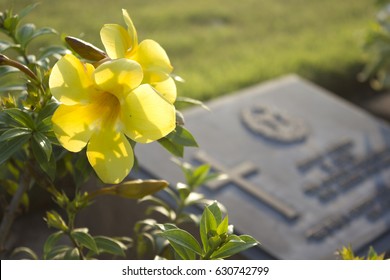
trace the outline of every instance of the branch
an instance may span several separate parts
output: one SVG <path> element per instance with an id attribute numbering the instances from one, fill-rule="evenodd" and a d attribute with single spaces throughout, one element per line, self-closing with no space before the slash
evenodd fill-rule
<path id="1" fill-rule="evenodd" d="M 0 226 L 0 253 L 6 252 L 5 244 L 7 237 L 12 225 L 16 215 L 16 213 L 21 202 L 24 193 L 27 191 L 30 184 L 29 175 L 31 175 L 27 172 L 23 172 L 20 181 L 19 187 L 13 196 L 10 204 L 6 209 L 2 220 Z"/>

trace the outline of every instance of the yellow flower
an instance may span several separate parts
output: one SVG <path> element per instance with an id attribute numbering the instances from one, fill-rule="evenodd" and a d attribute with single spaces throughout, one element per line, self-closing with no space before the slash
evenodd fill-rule
<path id="1" fill-rule="evenodd" d="M 126 58 L 137 61 L 143 69 L 144 75 L 142 83 L 150 84 L 163 96 L 172 104 L 175 102 L 177 93 L 176 92 L 176 86 L 174 81 L 170 76 L 173 68 L 165 51 L 158 43 L 150 39 L 144 40 L 138 44 L 138 38 L 136 30 L 131 19 L 126 10 L 122 10 L 124 19 L 127 26 L 127 30 L 119 24 L 105 24 L 100 33 L 103 44 L 109 57 L 113 59 Z"/>
<path id="2" fill-rule="evenodd" d="M 50 77 L 49 84 L 53 96 L 62 103 L 52 116 L 53 129 L 60 143 L 69 151 L 79 152 L 87 145 L 87 156 L 90 163 L 103 182 L 108 183 L 119 183 L 127 176 L 133 166 L 134 158 L 133 150 L 126 136 L 139 143 L 148 143 L 160 139 L 175 129 L 175 107 L 159 94 L 148 84 L 141 84 L 144 76 L 141 66 L 135 61 L 123 58 L 103 63 L 95 69 L 91 64 L 85 64 L 73 55 L 69 54 L 59 60 L 53 68 Z"/>

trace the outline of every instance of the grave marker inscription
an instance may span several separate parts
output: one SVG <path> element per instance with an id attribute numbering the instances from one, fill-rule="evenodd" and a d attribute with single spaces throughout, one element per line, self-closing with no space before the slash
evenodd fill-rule
<path id="1" fill-rule="evenodd" d="M 390 129 L 388 125 L 334 96 L 330 93 L 296 76 L 292 75 L 241 91 L 208 103 L 211 113 L 197 107 L 184 112 L 187 128 L 193 133 L 201 148 L 186 150 L 185 161 L 195 165 L 207 163 L 216 171 L 226 173 L 225 180 L 211 182 L 201 188 L 208 198 L 215 199 L 228 207 L 229 218 L 239 232 L 252 235 L 262 243 L 260 249 L 278 259 L 335 259 L 334 252 L 342 246 L 350 244 L 357 250 L 382 238 L 390 238 Z M 170 155 L 157 145 L 146 147 L 137 144 L 136 152 L 144 175 L 169 180 L 172 184 L 185 181 L 180 169 L 170 161 Z M 380 250 L 390 250 L 389 246 L 375 249 Z"/>

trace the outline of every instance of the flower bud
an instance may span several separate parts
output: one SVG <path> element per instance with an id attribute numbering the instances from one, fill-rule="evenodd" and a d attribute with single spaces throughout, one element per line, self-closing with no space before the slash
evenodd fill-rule
<path id="1" fill-rule="evenodd" d="M 51 211 L 46 213 L 46 221 L 49 227 L 53 227 L 59 229 L 63 231 L 67 231 L 68 229 L 67 225 L 66 224 L 60 215 L 55 211 Z"/>

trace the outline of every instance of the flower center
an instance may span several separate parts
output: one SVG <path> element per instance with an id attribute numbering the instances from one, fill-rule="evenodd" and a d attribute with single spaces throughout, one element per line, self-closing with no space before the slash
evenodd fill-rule
<path id="1" fill-rule="evenodd" d="M 116 96 L 110 93 L 106 92 L 102 92 L 95 96 L 95 104 L 96 108 L 94 109 L 96 113 L 100 115 L 101 124 L 101 128 L 116 128 L 117 121 L 119 116 L 121 107 L 120 106 L 120 102 Z"/>

